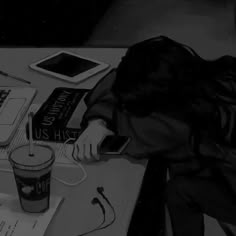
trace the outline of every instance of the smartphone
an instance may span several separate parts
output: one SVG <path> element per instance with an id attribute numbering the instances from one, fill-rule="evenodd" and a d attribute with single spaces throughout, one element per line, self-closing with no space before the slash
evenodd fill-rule
<path id="1" fill-rule="evenodd" d="M 102 142 L 99 149 L 100 154 L 122 154 L 123 150 L 126 148 L 130 141 L 130 137 L 126 136 L 108 135 L 110 136 L 106 136 L 105 138 Z"/>

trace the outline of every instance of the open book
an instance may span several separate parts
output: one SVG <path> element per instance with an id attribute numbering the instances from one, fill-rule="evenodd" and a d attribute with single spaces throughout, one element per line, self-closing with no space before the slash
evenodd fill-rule
<path id="1" fill-rule="evenodd" d="M 43 236 L 53 216 L 63 199 L 62 197 L 51 196 L 50 203 L 50 208 L 46 212 L 42 213 L 27 213 L 22 210 L 19 201 L 18 196 L 14 196 L 3 193 L 0 193 L 0 236 Z"/>

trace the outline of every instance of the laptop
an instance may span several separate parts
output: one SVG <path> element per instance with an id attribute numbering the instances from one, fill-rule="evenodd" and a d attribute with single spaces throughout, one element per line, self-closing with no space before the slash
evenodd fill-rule
<path id="1" fill-rule="evenodd" d="M 27 111 L 35 96 L 37 91 L 35 88 L 25 87 L 5 87 L 0 86 L 0 146 L 4 146 L 8 145 L 11 141 L 15 133 Z"/>

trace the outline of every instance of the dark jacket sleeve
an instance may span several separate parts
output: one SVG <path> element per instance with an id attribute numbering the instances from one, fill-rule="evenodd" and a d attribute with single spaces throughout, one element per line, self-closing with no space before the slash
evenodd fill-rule
<path id="1" fill-rule="evenodd" d="M 111 88 L 114 82 L 116 75 L 115 69 L 114 71 L 113 69 L 110 73 L 97 83 L 95 87 L 90 91 L 85 100 L 86 106 L 87 104 L 87 109 L 84 115 L 81 123 L 82 127 L 86 127 L 88 123 L 89 120 L 98 119 L 102 119 L 107 122 L 108 128 L 109 128 L 113 130 L 115 129 L 115 125 L 113 120 L 113 116 L 115 107 L 115 99 L 112 93 L 111 92 Z"/>

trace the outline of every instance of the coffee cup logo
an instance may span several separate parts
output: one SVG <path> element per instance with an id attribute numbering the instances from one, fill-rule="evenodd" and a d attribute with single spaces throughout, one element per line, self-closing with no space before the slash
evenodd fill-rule
<path id="1" fill-rule="evenodd" d="M 26 195 L 30 195 L 33 190 L 34 192 L 34 187 L 32 186 L 24 186 L 26 187 L 22 187 L 22 189 L 21 189 L 23 193 L 28 194 Z"/>
<path id="2" fill-rule="evenodd" d="M 38 178 L 29 178 L 19 177 L 19 176 L 15 178 L 17 183 L 18 189 L 20 193 L 20 195 L 27 199 L 33 200 L 37 200 L 45 198 L 45 196 L 47 196 L 50 190 L 50 173 L 48 173 Z"/>
<path id="3" fill-rule="evenodd" d="M 47 193 L 49 191 L 50 183 L 50 178 L 48 178 L 41 181 L 42 182 L 37 182 L 36 185 L 36 193 L 39 194 Z"/>

